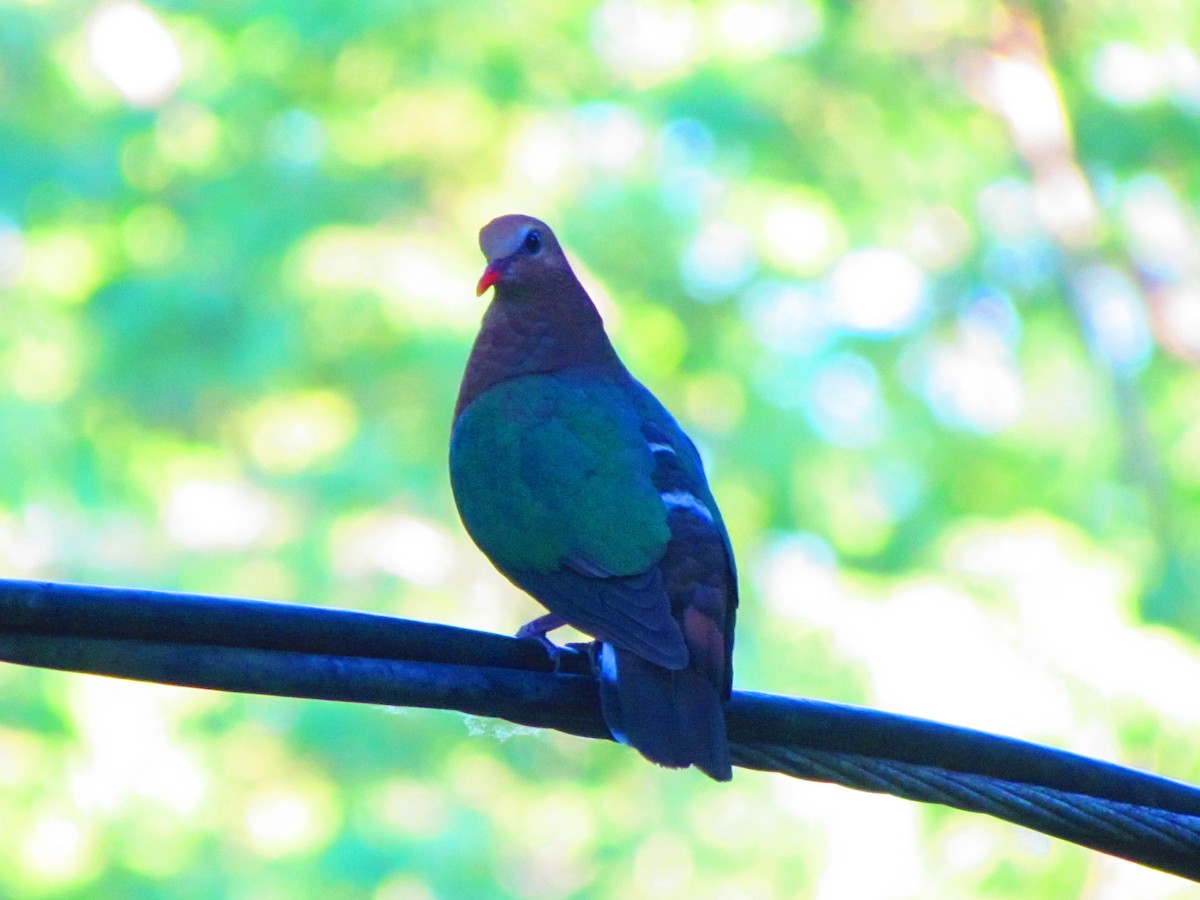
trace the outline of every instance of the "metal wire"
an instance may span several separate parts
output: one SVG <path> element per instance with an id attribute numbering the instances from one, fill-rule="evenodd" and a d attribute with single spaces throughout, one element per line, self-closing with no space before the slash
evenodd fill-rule
<path id="1" fill-rule="evenodd" d="M 569 651 L 553 661 L 542 644 L 457 628 L 350 611 L 130 589 L 0 580 L 0 660 L 49 668 L 226 691 L 401 706 L 447 709 L 595 738 L 608 738 L 586 653 Z M 991 815 L 1109 854 L 1200 882 L 1200 789 L 1187 784 L 1035 744 L 938 723 L 832 703 L 736 691 L 727 712 L 732 755 L 737 765 Z"/>

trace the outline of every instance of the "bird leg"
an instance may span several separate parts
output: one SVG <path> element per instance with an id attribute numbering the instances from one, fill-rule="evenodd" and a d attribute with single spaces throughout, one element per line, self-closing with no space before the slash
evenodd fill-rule
<path id="1" fill-rule="evenodd" d="M 567 624 L 564 619 L 553 613 L 547 613 L 523 625 L 516 634 L 517 639 L 532 638 L 537 639 L 554 646 L 546 637 L 547 632 L 563 626 Z"/>
<path id="2" fill-rule="evenodd" d="M 547 613 L 523 625 L 516 634 L 517 639 L 532 639 L 537 641 L 543 646 L 555 667 L 555 671 L 561 671 L 567 668 L 563 665 L 567 658 L 577 656 L 580 651 L 577 645 L 558 646 L 547 637 L 548 632 L 567 624 L 565 620 L 553 613 Z"/>

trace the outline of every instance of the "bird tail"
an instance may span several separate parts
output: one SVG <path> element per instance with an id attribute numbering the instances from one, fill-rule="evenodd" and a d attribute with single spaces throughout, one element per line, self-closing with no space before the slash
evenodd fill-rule
<path id="1" fill-rule="evenodd" d="M 600 648 L 600 688 L 603 717 L 615 739 L 636 749 L 652 762 L 670 768 L 682 768 L 695 765 L 716 781 L 729 781 L 732 775 L 722 700 L 717 686 L 699 672 L 689 668 L 673 671 L 651 663 L 634 653 L 603 643 Z"/>

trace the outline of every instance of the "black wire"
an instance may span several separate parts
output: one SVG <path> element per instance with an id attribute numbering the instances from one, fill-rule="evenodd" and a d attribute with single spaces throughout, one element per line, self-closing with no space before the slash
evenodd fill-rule
<path id="1" fill-rule="evenodd" d="M 585 654 L 566 652 L 557 669 L 542 644 L 464 629 L 342 610 L 129 589 L 0 580 L 0 659 L 28 665 L 228 691 L 390 705 L 448 709 L 594 738 L 609 738 Z M 1200 882 L 1200 788 L 1036 744 L 934 722 L 837 704 L 737 691 L 727 709 L 731 751 L 738 765 L 987 814 L 1126 859 Z"/>
<path id="2" fill-rule="evenodd" d="M 0 629 L 66 636 L 123 638 L 390 659 L 471 664 L 549 672 L 555 668 L 540 644 L 482 632 L 355 611 L 141 589 L 0 579 Z"/>
<path id="3" fill-rule="evenodd" d="M 1142 804 L 1124 803 L 1084 793 L 871 756 L 757 743 L 752 746 L 734 744 L 733 756 L 738 765 L 819 781 L 987 814 L 1099 851 L 1200 882 L 1200 817 Z"/>

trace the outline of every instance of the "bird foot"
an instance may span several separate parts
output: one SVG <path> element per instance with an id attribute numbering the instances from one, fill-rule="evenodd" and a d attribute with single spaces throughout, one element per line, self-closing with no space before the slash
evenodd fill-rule
<path id="1" fill-rule="evenodd" d="M 546 614 L 522 626 L 516 634 L 517 638 L 537 641 L 544 649 L 553 665 L 553 672 L 560 674 L 591 674 L 592 666 L 590 653 L 591 643 L 571 643 L 561 646 L 556 644 L 547 637 L 548 632 L 567 623 L 555 614 Z"/>
<path id="2" fill-rule="evenodd" d="M 516 634 L 518 639 L 533 638 L 546 641 L 545 635 L 551 631 L 566 624 L 565 620 L 551 612 L 537 618 L 523 625 Z"/>
<path id="3" fill-rule="evenodd" d="M 517 636 L 537 641 L 542 646 L 553 663 L 555 671 L 559 670 L 561 656 L 567 651 L 566 648 L 558 646 L 544 634 L 533 635 Z"/>

